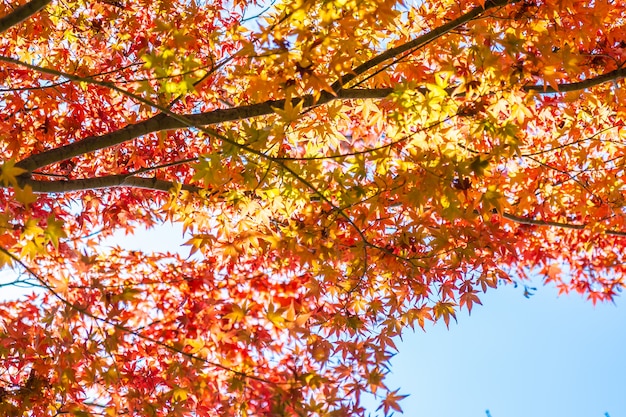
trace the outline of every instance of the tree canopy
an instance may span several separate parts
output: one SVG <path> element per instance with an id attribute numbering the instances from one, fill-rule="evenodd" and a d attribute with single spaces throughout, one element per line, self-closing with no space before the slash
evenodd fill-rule
<path id="1" fill-rule="evenodd" d="M 400 392 L 384 383 L 400 332 L 440 320 L 448 324 L 459 309 L 471 310 L 489 288 L 538 274 L 562 293 L 577 292 L 594 302 L 612 300 L 622 288 L 625 274 L 626 120 L 626 3 L 618 1 L 476 0 L 472 1 L 278 0 L 266 3 L 241 0 L 35 0 L 0 3 L 0 266 L 14 268 L 19 278 L 2 286 L 27 285 L 39 288 L 31 297 L 0 301 L 0 414 L 52 416 L 342 416 L 362 414 L 361 394 L 376 393 L 384 415 L 400 409 Z M 101 244 L 112 233 L 152 227 L 167 221 L 183 226 L 190 255 L 133 251 Z"/>

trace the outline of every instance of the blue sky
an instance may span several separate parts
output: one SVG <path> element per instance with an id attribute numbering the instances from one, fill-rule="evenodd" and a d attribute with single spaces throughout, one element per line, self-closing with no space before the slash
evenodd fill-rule
<path id="1" fill-rule="evenodd" d="M 477 306 L 470 315 L 460 313 L 458 324 L 451 324 L 449 330 L 441 323 L 405 336 L 398 346 L 400 351 L 393 361 L 392 373 L 388 379 L 389 387 L 402 387 L 400 393 L 411 394 L 402 404 L 406 416 L 458 417 L 485 416 L 488 409 L 492 417 L 541 417 L 554 416 L 581 417 L 626 416 L 626 308 L 622 298 L 611 304 L 593 305 L 575 294 L 558 297 L 555 288 L 538 286 L 536 294 L 528 299 L 523 297 L 523 289 L 503 286 L 482 296 L 483 306 Z"/>

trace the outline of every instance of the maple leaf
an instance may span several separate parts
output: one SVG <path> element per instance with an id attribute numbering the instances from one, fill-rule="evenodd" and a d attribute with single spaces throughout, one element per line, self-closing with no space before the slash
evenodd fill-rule
<path id="1" fill-rule="evenodd" d="M 13 159 L 9 159 L 4 161 L 0 167 L 0 180 L 5 186 L 10 185 L 17 188 L 17 176 L 27 172 L 25 169 L 21 168 L 15 166 L 17 160 Z"/>
<path id="2" fill-rule="evenodd" d="M 285 317 L 283 317 L 284 310 L 280 308 L 276 308 L 273 304 L 270 304 L 267 310 L 266 316 L 274 325 L 278 326 L 282 326 L 285 321 Z"/>
<path id="3" fill-rule="evenodd" d="M 399 395 L 396 393 L 400 390 L 396 390 L 394 391 L 390 391 L 382 402 L 378 409 L 382 408 L 385 415 L 389 415 L 389 411 L 392 410 L 402 412 L 402 410 L 398 402 L 405 398 L 409 395 Z"/>
<path id="4" fill-rule="evenodd" d="M 178 387 L 171 391 L 172 400 L 177 401 L 185 401 L 188 397 L 188 391 L 184 388 Z"/>
<path id="5" fill-rule="evenodd" d="M 284 101 L 285 104 L 283 108 L 272 107 L 273 111 L 279 115 L 281 120 L 283 124 L 288 125 L 298 119 L 303 109 L 304 100 L 299 100 L 294 107 L 293 100 L 291 94 L 288 94 Z"/>
<path id="6" fill-rule="evenodd" d="M 52 215 L 47 218 L 47 225 L 44 231 L 45 234 L 50 240 L 57 249 L 59 245 L 59 239 L 68 237 L 63 228 L 64 222 L 61 220 L 56 220 Z"/>
<path id="7" fill-rule="evenodd" d="M 542 274 L 546 275 L 545 276 L 544 281 L 547 282 L 557 282 L 558 280 L 561 275 L 562 271 L 561 267 L 557 264 L 556 263 L 552 263 L 542 269 Z"/>
<path id="8" fill-rule="evenodd" d="M 472 292 L 466 292 L 460 295 L 459 300 L 459 304 L 462 308 L 465 305 L 470 313 L 471 313 L 472 308 L 474 303 L 481 305 L 482 305 L 482 303 L 479 298 L 477 294 L 475 292 L 471 291 Z"/>
<path id="9" fill-rule="evenodd" d="M 456 314 L 454 308 L 456 304 L 451 302 L 437 302 L 433 308 L 434 315 L 436 319 L 444 318 L 443 319 L 447 327 L 449 327 L 449 322 L 451 317 L 456 320 Z"/>
<path id="10" fill-rule="evenodd" d="M 14 192 L 16 200 L 23 204 L 27 208 L 33 203 L 37 200 L 37 196 L 33 193 L 31 185 L 27 185 L 23 188 L 17 187 L 14 188 Z M 14 170 L 19 170 L 19 168 L 14 168 Z"/>

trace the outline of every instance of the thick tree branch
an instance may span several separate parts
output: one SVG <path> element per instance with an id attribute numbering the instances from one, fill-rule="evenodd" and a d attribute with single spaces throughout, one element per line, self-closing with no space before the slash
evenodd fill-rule
<path id="1" fill-rule="evenodd" d="M 372 68 L 407 51 L 421 47 L 436 39 L 469 22 L 488 10 L 496 7 L 514 3 L 520 0 L 487 0 L 484 7 L 475 7 L 465 14 L 411 41 L 385 51 L 356 67 L 352 72 L 341 77 L 331 87 L 334 91 L 338 91 L 349 82 Z"/>
<path id="2" fill-rule="evenodd" d="M 44 181 L 29 179 L 21 179 L 20 186 L 30 185 L 34 193 L 66 193 L 85 190 L 103 189 L 117 187 L 129 187 L 168 192 L 174 187 L 174 183 L 154 178 L 147 178 L 125 175 L 113 175 L 101 177 L 63 181 Z M 585 230 L 590 226 L 586 224 L 577 224 L 534 219 L 505 212 L 500 215 L 509 220 L 519 224 L 548 227 L 555 227 L 576 230 Z M 608 235 L 626 237 L 626 231 L 606 230 L 603 232 Z M 202 188 L 187 184 L 183 184 L 181 188 L 186 191 L 197 192 Z"/>
<path id="3" fill-rule="evenodd" d="M 543 220 L 539 220 L 523 217 L 508 213 L 502 213 L 502 217 L 507 219 L 516 223 L 528 225 L 551 227 L 555 227 L 571 229 L 576 230 L 582 230 L 587 229 L 590 225 L 582 224 L 574 224 Z M 608 235 L 626 237 L 626 232 L 622 231 L 610 230 L 605 230 L 604 233 Z"/>
<path id="4" fill-rule="evenodd" d="M 550 86 L 544 85 L 540 85 L 524 86 L 523 89 L 528 92 L 532 91 L 544 94 L 549 94 L 560 93 L 584 90 L 606 82 L 616 81 L 625 77 L 626 77 L 626 68 L 620 68 L 613 71 L 577 82 L 559 84 L 557 90 Z"/>
<path id="5" fill-rule="evenodd" d="M 144 121 L 130 125 L 110 133 L 88 137 L 81 140 L 28 157 L 19 162 L 17 166 L 31 172 L 39 168 L 77 156 L 124 143 L 135 138 L 154 132 L 178 129 L 188 127 L 187 123 L 164 114 L 159 114 Z M 284 108 L 286 100 L 272 100 L 261 103 L 226 109 L 219 109 L 203 113 L 181 115 L 185 120 L 196 125 L 205 126 L 230 121 L 241 120 L 274 113 L 273 108 Z M 291 101 L 295 104 L 304 99 L 303 108 L 308 108 L 314 105 L 324 104 L 336 99 L 383 98 L 389 95 L 393 90 L 392 88 L 364 90 L 359 89 L 349 90 L 342 90 L 336 97 L 325 93 L 316 103 L 312 95 L 307 95 L 301 98 L 295 98 Z"/>
<path id="6" fill-rule="evenodd" d="M 79 141 L 67 144 L 26 158 L 18 163 L 19 167 L 31 172 L 54 163 L 62 161 L 73 157 L 109 147 L 126 142 L 149 133 L 169 129 L 168 122 L 174 122 L 162 113 L 153 117 L 138 123 L 128 125 L 118 130 L 106 134 L 90 136 Z"/>
<path id="7" fill-rule="evenodd" d="M 35 193 L 66 193 L 76 191 L 89 190 L 118 187 L 129 187 L 168 192 L 174 187 L 174 183 L 154 178 L 147 178 L 125 175 L 112 175 L 108 176 L 64 181 L 47 181 L 35 180 L 28 178 L 20 179 L 20 186 L 23 187 L 29 185 Z M 202 188 L 191 185 L 183 184 L 181 189 L 194 192 L 198 191 Z"/>
<path id="8" fill-rule="evenodd" d="M 10 28 L 22 22 L 27 19 L 41 10 L 51 2 L 51 0 L 31 0 L 31 1 L 17 8 L 12 12 L 4 17 L 0 18 L 0 33 L 4 32 Z"/>
<path id="9" fill-rule="evenodd" d="M 178 129 L 188 127 L 185 123 L 165 114 L 160 114 L 146 120 L 100 136 L 91 136 L 75 142 L 37 154 L 27 157 L 15 165 L 30 172 L 37 169 L 77 156 L 124 143 L 138 137 L 154 132 Z M 273 108 L 284 108 L 286 100 L 271 100 L 266 102 L 226 109 L 219 109 L 203 113 L 182 115 L 181 117 L 196 125 L 208 125 L 257 117 L 274 113 Z M 382 99 L 387 97 L 395 90 L 391 88 L 379 88 L 377 89 L 350 89 L 340 90 L 336 96 L 324 93 L 316 103 L 312 95 L 291 99 L 294 105 L 304 99 L 303 109 L 337 100 L 364 99 Z M 626 77 L 626 67 L 614 71 L 578 82 L 559 84 L 558 92 L 554 88 L 541 85 L 522 86 L 523 91 L 531 91 L 541 94 L 550 94 L 583 90 L 604 83 L 617 80 Z M 451 88 L 449 92 L 455 90 Z"/>

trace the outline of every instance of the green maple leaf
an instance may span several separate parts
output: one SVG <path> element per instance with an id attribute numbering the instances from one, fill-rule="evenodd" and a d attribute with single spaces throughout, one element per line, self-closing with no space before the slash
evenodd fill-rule
<path id="1" fill-rule="evenodd" d="M 44 232 L 45 236 L 46 235 L 56 248 L 58 248 L 59 239 L 67 237 L 67 236 L 63 227 L 64 223 L 62 220 L 56 220 L 53 215 L 50 215 L 47 220 L 47 226 Z"/>

